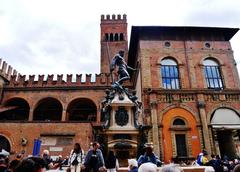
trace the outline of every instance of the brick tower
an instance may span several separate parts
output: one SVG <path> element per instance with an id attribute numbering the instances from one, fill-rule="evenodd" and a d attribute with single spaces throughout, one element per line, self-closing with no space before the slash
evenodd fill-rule
<path id="1" fill-rule="evenodd" d="M 127 63 L 128 51 L 127 22 L 127 16 L 124 14 L 123 16 L 119 15 L 112 15 L 110 19 L 110 15 L 101 15 L 101 69 L 101 73 L 110 73 L 109 66 L 110 61 L 114 55 L 118 53 L 119 50 L 124 50 L 125 52 L 125 59 Z"/>

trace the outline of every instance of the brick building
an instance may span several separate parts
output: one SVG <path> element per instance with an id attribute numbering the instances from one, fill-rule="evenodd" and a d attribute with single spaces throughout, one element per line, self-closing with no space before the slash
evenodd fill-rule
<path id="1" fill-rule="evenodd" d="M 96 138 L 102 143 L 107 142 L 101 136 L 101 103 L 105 96 L 105 89 L 111 87 L 111 78 L 109 72 L 109 61 L 120 49 L 126 52 L 126 60 L 129 66 L 140 69 L 136 72 L 131 73 L 131 82 L 126 83 L 126 87 L 137 90 L 137 95 L 143 103 L 143 112 L 139 119 L 147 130 L 142 131 L 147 135 L 147 140 L 153 142 L 155 151 L 165 162 L 177 158 L 189 159 L 194 158 L 204 148 L 210 153 L 217 153 L 233 157 L 238 154 L 240 119 L 239 115 L 240 101 L 240 83 L 232 48 L 229 41 L 239 29 L 233 28 L 191 27 L 136 26 L 132 26 L 129 49 L 127 35 L 127 20 L 126 15 L 108 16 L 101 15 L 101 33 L 100 37 L 101 51 L 101 74 L 87 75 L 84 82 L 81 75 L 76 75 L 76 82 L 71 74 L 65 78 L 59 74 L 54 81 L 54 75 L 40 76 L 36 79 L 34 75 L 27 77 L 23 75 L 17 75 L 5 62 L 2 64 L 1 77 L 0 142 L 3 147 L 9 151 L 19 152 L 24 151 L 28 154 L 32 153 L 34 139 L 38 138 L 42 139 L 42 149 L 49 149 L 52 155 L 62 154 L 67 156 L 75 142 L 80 142 L 84 150 L 88 149 L 89 143 Z M 28 140 L 26 145 L 22 140 Z"/>

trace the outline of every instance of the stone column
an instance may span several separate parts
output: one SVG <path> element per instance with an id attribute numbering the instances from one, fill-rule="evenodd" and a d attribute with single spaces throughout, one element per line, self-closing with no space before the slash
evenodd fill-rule
<path id="1" fill-rule="evenodd" d="M 150 95 L 150 99 L 151 103 L 150 101 L 151 109 L 151 116 L 152 130 L 153 140 L 154 152 L 159 158 L 160 153 L 159 144 L 159 137 L 158 126 L 157 109 L 157 105 L 156 96 L 154 95 Z"/>
<path id="2" fill-rule="evenodd" d="M 29 113 L 29 117 L 28 121 L 33 121 L 33 111 L 34 111 L 31 107 Z"/>
<path id="3" fill-rule="evenodd" d="M 67 115 L 66 109 L 63 109 L 62 113 L 62 117 L 61 121 L 64 122 L 66 121 Z"/>
<path id="4" fill-rule="evenodd" d="M 97 123 L 101 123 L 101 108 L 98 106 L 96 114 L 96 117 Z"/>
<path id="5" fill-rule="evenodd" d="M 203 95 L 198 95 L 198 108 L 200 116 L 202 126 L 203 136 L 203 141 L 205 148 L 207 151 L 209 155 L 211 155 L 211 151 L 210 136 L 208 128 L 208 124 L 205 110 L 205 103 Z"/>

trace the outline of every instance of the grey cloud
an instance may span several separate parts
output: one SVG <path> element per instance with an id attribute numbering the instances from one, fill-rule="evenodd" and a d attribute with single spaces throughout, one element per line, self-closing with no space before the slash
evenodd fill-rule
<path id="1" fill-rule="evenodd" d="M 98 65 L 99 61 L 96 62 L 97 50 L 101 48 L 96 46 L 99 42 L 99 37 L 96 38 L 97 34 L 91 34 L 97 28 L 93 28 L 93 23 L 85 27 L 80 27 L 73 29 L 67 28 L 63 26 L 59 25 L 53 25 L 44 22 L 38 23 L 31 21 L 31 27 L 30 24 L 22 25 L 19 23 L 26 23 L 21 21 L 16 24 L 17 30 L 16 35 L 16 40 L 13 44 L 4 47 L 0 47 L 0 55 L 13 66 L 19 68 L 18 70 L 22 73 L 25 71 L 30 71 L 34 68 L 31 73 L 78 73 L 82 72 L 87 73 L 98 73 Z M 84 70 L 80 69 L 84 66 Z M 14 51 L 9 51 L 10 48 Z M 82 66 L 81 68 L 78 66 Z"/>

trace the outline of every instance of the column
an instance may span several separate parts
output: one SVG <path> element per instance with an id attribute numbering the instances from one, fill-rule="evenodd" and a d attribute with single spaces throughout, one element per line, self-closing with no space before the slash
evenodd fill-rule
<path id="1" fill-rule="evenodd" d="M 62 117 L 61 121 L 64 122 L 66 121 L 67 115 L 66 109 L 63 109 L 62 113 Z"/>
<path id="2" fill-rule="evenodd" d="M 198 95 L 198 107 L 201 121 L 203 134 L 203 141 L 205 148 L 207 151 L 209 155 L 211 155 L 211 151 L 210 136 L 208 128 L 208 124 L 205 110 L 205 104 L 203 95 Z"/>
<path id="3" fill-rule="evenodd" d="M 28 121 L 33 121 L 33 111 L 34 111 L 31 107 L 29 113 L 29 117 Z"/>
<path id="4" fill-rule="evenodd" d="M 159 133 L 158 126 L 157 109 L 157 105 L 156 96 L 154 95 L 150 95 L 150 99 L 151 111 L 151 118 L 152 128 L 153 140 L 154 152 L 158 157 L 160 156 L 159 141 Z"/>

